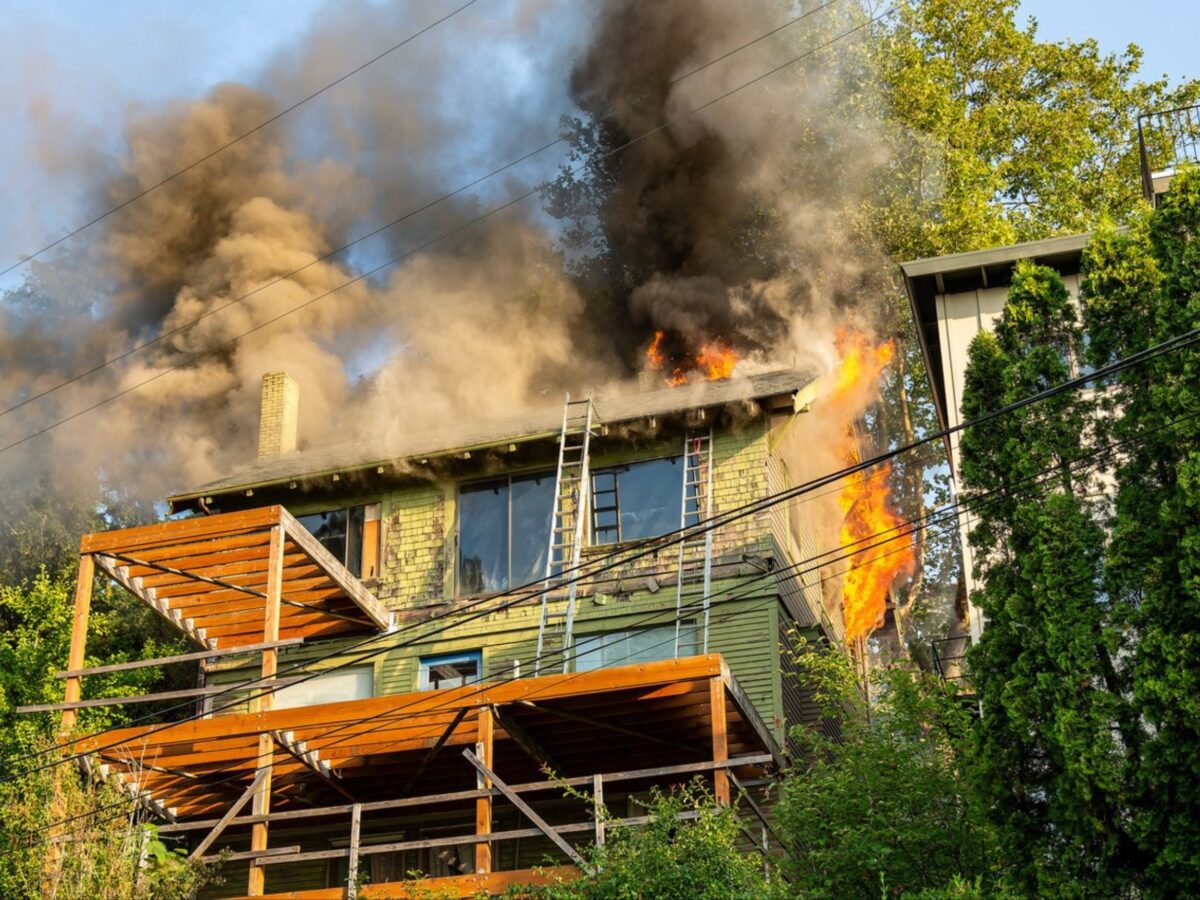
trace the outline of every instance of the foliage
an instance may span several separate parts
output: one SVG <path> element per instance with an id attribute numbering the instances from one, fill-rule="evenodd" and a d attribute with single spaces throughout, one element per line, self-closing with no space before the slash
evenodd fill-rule
<path id="1" fill-rule="evenodd" d="M 974 597 L 988 623 L 971 657 L 982 713 L 976 732 L 985 794 L 1018 884 L 1028 893 L 1070 895 L 1089 885 L 1105 896 L 1121 896 L 1133 881 L 1140 861 L 1128 825 L 1125 791 L 1129 754 L 1140 741 L 1117 660 L 1124 645 L 1123 608 L 1102 589 L 1104 533 L 1101 483 L 1088 453 L 1094 450 L 1092 402 L 1078 391 L 1069 391 L 1001 416 L 963 434 L 962 477 L 975 518 L 970 535 L 982 587 Z M 972 343 L 964 390 L 964 416 L 971 419 L 1066 381 L 1083 347 L 1081 330 L 1063 280 L 1051 269 L 1024 264 L 1018 268 L 994 336 L 983 332 Z"/>
<path id="2" fill-rule="evenodd" d="M 879 671 L 873 676 L 878 699 L 868 708 L 848 657 L 834 648 L 817 649 L 800 642 L 794 655 L 799 679 L 812 690 L 821 714 L 820 722 L 795 728 L 793 736 L 801 751 L 794 770 L 784 779 L 776 811 L 783 834 L 791 846 L 786 865 L 791 890 L 800 896 L 841 898 L 890 896 L 977 897 L 985 888 L 994 893 L 998 879 L 993 834 L 981 809 L 970 752 L 971 712 L 946 684 L 905 665 Z"/>
<path id="3" fill-rule="evenodd" d="M 782 894 L 783 886 L 765 875 L 761 855 L 740 852 L 737 846 L 741 824 L 732 810 L 715 807 L 710 787 L 699 780 L 672 793 L 653 792 L 645 811 L 652 821 L 638 828 L 609 828 L 605 845 L 582 851 L 596 874 L 572 880 L 562 880 L 545 886 L 515 889 L 511 895 L 542 900 L 633 900 L 652 897 L 664 900 L 700 900 L 736 897 L 768 898 Z M 679 821 L 680 814 L 693 813 L 695 818 Z"/>
<path id="4" fill-rule="evenodd" d="M 14 898 L 57 897 L 63 900 L 89 900 L 96 897 L 159 898 L 188 898 L 203 882 L 206 874 L 199 865 L 187 862 L 185 849 L 169 847 L 158 837 L 155 827 L 144 820 L 133 800 L 117 788 L 89 781 L 74 766 L 59 766 L 20 781 L 0 783 L 0 803 L 4 811 L 0 821 L 0 896 Z M 48 837 L 63 838 L 62 842 L 48 841 Z"/>
<path id="5" fill-rule="evenodd" d="M 1195 777 L 1200 765 L 1200 553 L 1200 354 L 1191 347 L 1178 349 L 1117 374 L 1105 393 L 1102 439 L 1124 450 L 1114 470 L 1117 487 L 1105 573 L 1105 591 L 1125 606 L 1136 645 L 1127 665 L 1131 698 L 1145 733 L 1137 735 L 1135 770 L 1128 780 L 1134 833 L 1145 854 L 1147 895 L 1178 896 L 1195 894 L 1200 886 L 1200 788 Z M 1094 365 L 1130 355 L 1200 327 L 1200 173 L 1193 169 L 1177 175 L 1160 207 L 1121 233 L 1109 225 L 1097 233 L 1086 254 L 1082 298 Z"/>
<path id="6" fill-rule="evenodd" d="M 62 701 L 64 681 L 55 677 L 67 660 L 73 618 L 75 577 L 63 574 L 53 577 L 44 570 L 25 586 L 0 585 L 0 617 L 8 624 L 0 633 L 0 721 L 5 759 L 27 751 L 55 728 L 50 714 L 16 715 L 16 706 Z M 119 662 L 183 652 L 185 642 L 142 603 L 100 579 L 95 586 L 88 632 L 88 662 Z M 173 685 L 183 687 L 191 673 L 178 667 L 169 674 L 152 667 L 85 678 L 84 697 L 113 697 L 149 693 Z M 120 706 L 80 710 L 79 726 L 88 730 L 122 724 L 130 717 Z M 153 708 L 143 706 L 137 712 L 142 715 Z"/>

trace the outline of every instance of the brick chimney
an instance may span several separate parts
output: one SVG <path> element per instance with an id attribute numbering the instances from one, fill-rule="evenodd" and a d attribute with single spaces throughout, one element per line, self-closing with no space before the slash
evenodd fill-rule
<path id="1" fill-rule="evenodd" d="M 258 446 L 258 459 L 263 460 L 295 451 L 297 447 L 299 392 L 298 384 L 285 372 L 274 372 L 263 375 L 261 390 L 260 423 Z"/>

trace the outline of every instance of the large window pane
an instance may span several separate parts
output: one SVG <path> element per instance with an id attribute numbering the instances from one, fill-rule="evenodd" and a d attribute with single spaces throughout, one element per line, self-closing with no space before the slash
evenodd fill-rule
<path id="1" fill-rule="evenodd" d="M 675 624 L 664 625 L 581 637 L 576 643 L 575 670 L 581 672 L 617 666 L 630 665 L 673 658 L 675 654 Z M 694 655 L 699 652 L 699 630 L 696 622 L 685 622 L 680 626 L 679 653 L 681 657 Z"/>
<path id="2" fill-rule="evenodd" d="M 459 540 L 460 544 L 459 581 L 460 593 L 469 594 L 501 590 L 508 587 L 508 513 L 509 489 L 506 481 L 462 487 L 459 494 Z"/>
<path id="3" fill-rule="evenodd" d="M 549 474 L 511 479 L 511 569 L 509 587 L 525 584 L 544 576 L 553 514 L 555 475 Z"/>
<path id="4" fill-rule="evenodd" d="M 681 527 L 682 457 L 674 457 L 631 464 L 598 471 L 594 474 L 592 485 L 593 543 L 602 544 L 656 537 Z"/>
<path id="5" fill-rule="evenodd" d="M 281 709 L 369 698 L 374 695 L 374 669 L 370 666 L 360 666 L 337 670 L 276 690 L 274 704 L 276 708 Z"/>
<path id="6" fill-rule="evenodd" d="M 348 518 L 346 508 L 300 516 L 297 520 L 326 548 L 335 559 L 344 564 L 347 558 L 347 522 Z M 359 544 L 361 557 L 361 531 Z"/>

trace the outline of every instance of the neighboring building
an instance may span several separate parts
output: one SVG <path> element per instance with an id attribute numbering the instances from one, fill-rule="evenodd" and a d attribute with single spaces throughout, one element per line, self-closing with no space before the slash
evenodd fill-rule
<path id="1" fill-rule="evenodd" d="M 979 332 L 991 329 L 1004 307 L 1016 264 L 1023 259 L 1053 268 L 1060 274 L 1073 300 L 1078 303 L 1082 257 L 1090 235 L 1081 234 L 902 263 L 901 268 L 929 376 L 940 427 L 946 429 L 962 425 L 962 396 L 970 342 Z M 1143 114 L 1137 123 L 1143 194 L 1147 200 L 1157 206 L 1180 166 L 1200 164 L 1200 106 Z M 974 557 L 967 538 L 970 525 L 968 514 L 959 518 L 970 637 L 977 639 L 984 625 L 979 612 L 969 599 L 974 590 Z M 959 493 L 958 481 L 960 433 L 954 433 L 946 442 L 954 491 Z M 1081 375 L 1080 360 L 1071 360 L 1073 375 Z M 961 657 L 961 649 L 948 650 L 952 657 Z"/>
<path id="2" fill-rule="evenodd" d="M 1016 264 L 1025 259 L 1057 270 L 1073 299 L 1078 297 L 1080 264 L 1089 235 L 1074 235 L 992 249 L 907 262 L 901 265 L 929 377 L 940 427 L 944 430 L 962 425 L 962 395 L 970 343 L 979 332 L 992 329 L 1004 307 Z M 974 557 L 967 538 L 970 526 L 969 512 L 959 518 L 970 637 L 977 639 L 984 625 L 978 609 L 968 600 L 974 591 Z M 957 480 L 961 432 L 953 433 L 946 441 L 954 495 L 961 491 Z M 1079 361 L 1071 360 L 1074 373 L 1079 374 Z M 958 651 L 950 650 L 950 656 L 958 656 Z"/>
<path id="3" fill-rule="evenodd" d="M 93 564 L 143 599 L 203 648 L 201 699 L 210 714 L 178 725 L 129 728 L 80 745 L 82 752 L 103 747 L 103 771 L 118 778 L 205 858 L 229 848 L 219 895 L 291 891 L 288 896 L 326 896 L 365 875 L 372 884 L 399 881 L 419 869 L 432 889 L 466 896 L 540 878 L 532 869 L 551 857 L 570 864 L 569 845 L 604 837 L 587 804 L 564 797 L 544 768 L 588 793 L 600 788 L 610 811 L 636 822 L 635 798 L 655 785 L 708 776 L 721 802 L 730 802 L 730 780 L 753 787 L 780 766 L 789 728 L 810 708 L 784 648 L 799 636 L 837 641 L 842 634 L 840 599 L 814 566 L 786 567 L 815 556 L 820 542 L 802 504 L 769 505 L 728 521 L 719 518 L 797 483 L 805 452 L 805 413 L 818 388 L 808 373 L 783 372 L 596 398 L 586 429 L 587 402 L 502 425 L 413 437 L 406 446 L 297 449 L 299 399 L 295 383 L 280 372 L 265 377 L 258 462 L 237 475 L 170 498 L 171 510 L 196 516 L 83 538 L 81 585 L 90 585 Z M 88 598 L 85 589 L 78 599 L 64 726 L 71 726 L 80 693 Z M 547 604 L 538 593 L 553 551 L 555 576 L 578 560 L 583 576 L 572 590 L 556 578 Z M 271 678 L 278 693 L 256 698 L 247 682 Z M 577 545 L 573 504 L 581 488 L 587 499 Z M 307 681 L 292 666 L 319 659 Z M 682 544 L 662 538 L 692 525 Z M 493 776 L 514 787 L 506 794 L 490 784 Z"/>

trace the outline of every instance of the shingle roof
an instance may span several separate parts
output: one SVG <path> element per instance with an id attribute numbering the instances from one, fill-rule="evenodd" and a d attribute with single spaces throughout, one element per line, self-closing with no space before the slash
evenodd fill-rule
<path id="1" fill-rule="evenodd" d="M 438 432 L 423 431 L 385 446 L 368 444 L 360 441 L 311 448 L 295 453 L 260 461 L 220 479 L 169 498 L 172 503 L 232 490 L 421 458 L 518 441 L 525 441 L 556 435 L 562 423 L 562 404 L 556 403 L 518 416 L 486 422 L 465 422 Z M 647 391 L 634 389 L 615 394 L 598 394 L 593 400 L 600 423 L 611 424 L 790 393 L 809 385 L 818 376 L 810 371 L 790 369 L 722 381 L 703 382 Z"/>

